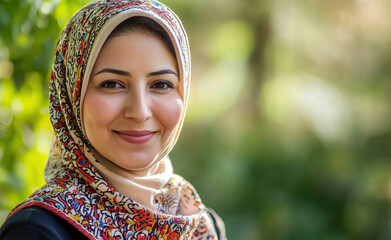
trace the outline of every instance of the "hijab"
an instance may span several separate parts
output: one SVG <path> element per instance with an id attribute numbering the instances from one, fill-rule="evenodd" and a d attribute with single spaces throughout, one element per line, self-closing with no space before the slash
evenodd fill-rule
<path id="1" fill-rule="evenodd" d="M 31 195 L 28 199 L 13 210 L 10 216 L 20 209 L 31 206 L 40 206 L 56 214 L 70 223 L 90 239 L 134 239 L 204 239 L 224 237 L 224 228 L 220 219 L 209 209 L 203 205 L 193 186 L 178 175 L 174 174 L 168 154 L 177 140 L 182 126 L 188 100 L 190 81 L 190 52 L 187 37 L 179 18 L 166 6 L 154 0 L 127 0 L 121 1 L 99 0 L 86 5 L 73 16 L 60 36 L 56 49 L 50 78 L 49 109 L 54 132 L 51 149 L 44 175 L 46 184 Z M 184 110 L 172 137 L 161 153 L 145 169 L 126 171 L 100 155 L 89 142 L 83 129 L 82 105 L 92 68 L 102 46 L 114 28 L 127 19 L 136 16 L 148 17 L 158 23 L 168 34 L 174 47 L 178 67 L 180 83 L 180 92 L 184 106 Z"/>

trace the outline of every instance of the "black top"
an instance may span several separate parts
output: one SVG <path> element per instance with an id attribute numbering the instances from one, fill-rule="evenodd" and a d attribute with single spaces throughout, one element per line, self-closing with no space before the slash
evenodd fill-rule
<path id="1" fill-rule="evenodd" d="M 22 209 L 11 216 L 0 228 L 0 240 L 49 240 L 64 240 L 89 239 L 86 237 L 73 226 L 65 220 L 59 217 L 53 213 L 43 208 L 37 206 L 33 206 Z"/>

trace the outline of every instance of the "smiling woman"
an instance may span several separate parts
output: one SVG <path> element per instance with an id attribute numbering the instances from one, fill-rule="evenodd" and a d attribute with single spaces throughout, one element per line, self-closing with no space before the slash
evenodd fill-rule
<path id="1" fill-rule="evenodd" d="M 175 57 L 171 54 L 161 39 L 151 34 L 142 32 L 129 32 L 109 39 L 102 48 L 94 65 L 91 78 L 86 91 L 82 110 L 84 127 L 87 137 L 98 152 L 104 157 L 113 161 L 117 165 L 129 171 L 143 169 L 151 165 L 168 144 L 169 139 L 171 138 L 183 112 L 183 102 L 179 93 L 179 82 Z"/>
<path id="2" fill-rule="evenodd" d="M 54 131 L 53 143 L 45 171 L 46 184 L 13 210 L 0 230 L 0 239 L 193 239 L 225 239 L 224 224 L 212 210 L 203 205 L 195 189 L 181 177 L 174 174 L 168 154 L 175 144 L 182 126 L 187 104 L 190 76 L 190 55 L 187 38 L 179 19 L 166 6 L 154 1 L 108 1 L 102 0 L 89 4 L 74 15 L 60 37 L 56 50 L 50 82 L 50 116 Z"/>

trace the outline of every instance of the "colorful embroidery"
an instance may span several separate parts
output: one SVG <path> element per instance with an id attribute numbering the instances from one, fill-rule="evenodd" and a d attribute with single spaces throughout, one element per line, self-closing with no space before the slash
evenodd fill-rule
<path id="1" fill-rule="evenodd" d="M 16 207 L 14 211 L 27 206 L 38 205 L 51 210 L 57 209 L 68 216 L 68 221 L 73 220 L 79 229 L 87 232 L 97 239 L 137 239 L 143 237 L 146 239 L 153 239 L 152 236 L 158 239 L 190 239 L 199 221 L 194 217 L 175 217 L 147 209 L 138 204 L 131 201 L 125 201 L 119 202 L 114 196 L 114 203 L 107 198 L 101 196 L 83 179 L 78 178 L 78 173 L 69 170 L 59 177 L 31 195 L 30 198 L 21 205 Z"/>

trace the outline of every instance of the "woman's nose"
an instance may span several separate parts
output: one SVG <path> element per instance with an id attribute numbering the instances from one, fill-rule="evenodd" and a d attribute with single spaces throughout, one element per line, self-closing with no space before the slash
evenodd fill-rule
<path id="1" fill-rule="evenodd" d="M 129 91 L 128 96 L 125 101 L 126 101 L 125 105 L 124 114 L 126 118 L 130 118 L 136 121 L 137 122 L 143 122 L 151 118 L 152 114 L 150 103 L 151 102 L 148 98 L 148 94 L 144 91 L 142 90 L 138 90 L 140 91 Z"/>

